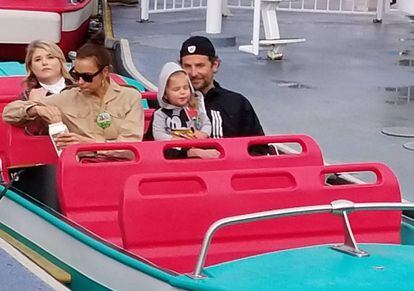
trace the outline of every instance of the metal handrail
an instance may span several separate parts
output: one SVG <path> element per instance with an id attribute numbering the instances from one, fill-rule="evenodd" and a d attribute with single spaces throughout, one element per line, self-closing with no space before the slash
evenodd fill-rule
<path id="1" fill-rule="evenodd" d="M 355 211 L 366 210 L 414 210 L 414 203 L 353 203 L 352 201 L 344 200 L 336 200 L 329 204 L 313 206 L 308 206 L 258 212 L 249 214 L 228 217 L 218 220 L 211 225 L 205 234 L 201 249 L 194 272 L 190 276 L 195 279 L 201 279 L 205 277 L 202 273 L 209 247 L 213 236 L 217 230 L 223 227 L 238 224 L 281 217 L 330 212 L 334 214 L 344 214 Z"/>

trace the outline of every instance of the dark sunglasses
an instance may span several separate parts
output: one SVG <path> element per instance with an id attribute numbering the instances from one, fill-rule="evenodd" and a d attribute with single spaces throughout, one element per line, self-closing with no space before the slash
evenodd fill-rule
<path id="1" fill-rule="evenodd" d="M 79 73 L 74 70 L 74 67 L 72 67 L 69 72 L 69 73 L 71 76 L 75 81 L 79 81 L 79 80 L 81 77 L 83 81 L 90 83 L 92 82 L 94 77 L 101 73 L 102 71 L 105 67 L 100 68 L 97 72 L 93 73 Z"/>

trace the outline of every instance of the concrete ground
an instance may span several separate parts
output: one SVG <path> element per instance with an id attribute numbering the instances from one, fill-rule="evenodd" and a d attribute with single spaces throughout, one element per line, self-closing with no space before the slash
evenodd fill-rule
<path id="1" fill-rule="evenodd" d="M 401 145 L 414 139 L 387 136 L 381 133 L 382 128 L 392 126 L 414 126 L 414 103 L 408 98 L 407 87 L 413 85 L 413 70 L 410 51 L 414 43 L 414 26 L 407 17 L 398 14 L 386 15 L 382 24 L 373 24 L 373 15 L 348 15 L 313 13 L 278 12 L 281 37 L 305 37 L 306 43 L 287 45 L 283 61 L 267 61 L 264 51 L 259 57 L 238 51 L 238 45 L 249 44 L 252 36 L 252 10 L 233 10 L 233 16 L 225 18 L 223 22 L 223 33 L 236 36 L 237 46 L 217 49 L 222 62 L 217 79 L 224 87 L 238 91 L 248 97 L 256 110 L 267 134 L 304 133 L 313 136 L 321 146 L 326 161 L 330 163 L 344 163 L 368 161 L 380 161 L 390 166 L 398 176 L 405 199 L 414 201 L 414 185 L 411 179 L 414 167 L 414 152 L 404 149 Z M 156 84 L 161 67 L 165 62 L 177 60 L 180 45 L 192 32 L 205 30 L 205 11 L 201 10 L 150 15 L 150 23 L 138 23 L 138 7 L 111 6 L 114 33 L 117 38 L 127 38 L 130 42 L 134 61 L 137 68 Z"/>
<path id="2" fill-rule="evenodd" d="M 0 239 L 0 291 L 39 290 L 46 291 L 59 290 L 64 291 L 69 290 L 54 279 L 42 269 L 2 239 Z"/>

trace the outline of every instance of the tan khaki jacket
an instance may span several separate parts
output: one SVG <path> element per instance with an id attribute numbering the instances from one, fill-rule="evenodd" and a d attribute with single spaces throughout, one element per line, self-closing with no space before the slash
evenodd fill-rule
<path id="1" fill-rule="evenodd" d="M 102 99 L 94 96 L 81 93 L 79 88 L 73 88 L 52 96 L 41 101 L 22 101 L 20 100 L 9 103 L 4 109 L 3 114 L 3 121 L 13 124 L 24 124 L 36 118 L 28 117 L 27 110 L 36 105 L 53 105 L 59 108 L 62 113 L 62 121 L 68 127 L 69 131 L 87 137 L 94 139 L 98 142 L 123 141 L 141 141 L 143 136 L 144 122 L 144 114 L 141 102 L 141 94 L 135 89 L 126 87 L 122 87 L 111 80 L 110 85 L 105 95 Z M 98 126 L 96 120 L 99 113 L 106 112 L 110 114 L 112 118 L 112 124 L 108 127 L 104 129 Z"/>

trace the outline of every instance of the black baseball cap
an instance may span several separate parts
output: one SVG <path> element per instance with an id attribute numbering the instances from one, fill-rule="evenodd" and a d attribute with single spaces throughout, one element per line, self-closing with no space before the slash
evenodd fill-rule
<path id="1" fill-rule="evenodd" d="M 185 56 L 188 55 L 204 55 L 210 57 L 215 57 L 216 55 L 215 49 L 213 45 L 209 39 L 203 36 L 193 36 L 184 41 L 183 43 L 180 52 L 180 59 Z"/>

